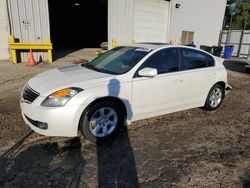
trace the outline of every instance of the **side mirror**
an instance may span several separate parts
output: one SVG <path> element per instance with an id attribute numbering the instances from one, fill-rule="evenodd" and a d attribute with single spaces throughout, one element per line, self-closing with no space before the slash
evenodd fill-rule
<path id="1" fill-rule="evenodd" d="M 144 77 L 153 77 L 157 75 L 157 70 L 155 68 L 151 68 L 148 67 L 144 68 L 138 72 L 138 75 Z"/>

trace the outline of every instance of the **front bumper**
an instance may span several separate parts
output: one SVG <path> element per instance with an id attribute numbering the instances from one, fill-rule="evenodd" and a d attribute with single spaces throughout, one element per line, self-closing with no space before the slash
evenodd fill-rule
<path id="1" fill-rule="evenodd" d="M 80 105 L 68 105 L 70 106 L 65 105 L 64 107 L 46 107 L 40 106 L 41 102 L 45 99 L 41 97 L 38 97 L 33 103 L 29 104 L 21 101 L 20 104 L 21 109 L 22 113 L 22 116 L 25 122 L 31 129 L 40 134 L 50 136 L 59 136 L 72 137 L 77 136 L 79 121 L 82 113 L 85 107 L 86 106 Z M 44 123 L 48 124 L 46 125 L 48 126 L 43 129 L 38 126 L 37 127 L 37 122 Z"/>

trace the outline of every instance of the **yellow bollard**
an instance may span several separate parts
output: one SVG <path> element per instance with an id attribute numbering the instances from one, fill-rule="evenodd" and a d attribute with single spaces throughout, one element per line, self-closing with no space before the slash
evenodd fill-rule
<path id="1" fill-rule="evenodd" d="M 52 63 L 53 60 L 52 55 L 52 51 L 50 48 L 48 51 L 48 59 L 49 63 Z M 51 44 L 51 40 L 49 36 L 47 42 L 49 44 Z"/>
<path id="2" fill-rule="evenodd" d="M 17 64 L 17 60 L 16 51 L 15 49 L 11 49 L 11 56 L 12 62 L 13 64 Z M 15 40 L 14 35 L 10 35 L 10 44 L 14 44 L 15 42 Z"/>
<path id="3" fill-rule="evenodd" d="M 44 50 L 42 51 L 47 50 L 48 52 L 48 59 L 49 63 L 52 63 L 53 60 L 52 55 L 52 48 L 53 50 L 52 44 L 49 36 L 46 43 L 17 43 L 16 44 L 14 35 L 10 35 L 10 41 L 11 59 L 13 64 L 16 64 L 17 62 L 17 57 L 16 50 Z"/>
<path id="4" fill-rule="evenodd" d="M 98 56 L 102 54 L 101 50 L 96 50 L 96 56 Z"/>
<path id="5" fill-rule="evenodd" d="M 170 44 L 173 45 L 177 44 L 176 43 L 176 41 L 174 40 L 170 40 Z"/>
<path id="6" fill-rule="evenodd" d="M 118 42 L 117 41 L 113 39 L 112 42 L 112 48 L 114 48 L 118 46 Z"/>
<path id="7" fill-rule="evenodd" d="M 138 43 L 137 42 L 137 41 L 134 37 L 132 40 L 132 44 Z"/>

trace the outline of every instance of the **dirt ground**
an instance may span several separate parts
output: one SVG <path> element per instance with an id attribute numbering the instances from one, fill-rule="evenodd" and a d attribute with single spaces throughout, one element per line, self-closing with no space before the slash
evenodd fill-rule
<path id="1" fill-rule="evenodd" d="M 87 141 L 81 136 L 75 138 L 45 137 L 32 132 L 24 123 L 20 115 L 19 98 L 22 87 L 32 76 L 52 68 L 68 64 L 62 61 L 50 65 L 42 63 L 34 67 L 28 67 L 23 63 L 15 65 L 5 62 L 0 62 L 0 183 L 0 187 L 214 187 L 250 187 L 250 74 L 244 73 L 244 67 L 243 63 L 233 61 L 225 62 L 228 72 L 229 83 L 234 88 L 226 97 L 221 107 L 215 112 L 207 112 L 202 109 L 198 108 L 136 122 L 120 132 L 118 138 L 105 144 L 94 144 Z M 73 58 L 66 59 L 71 63 L 76 60 Z"/>

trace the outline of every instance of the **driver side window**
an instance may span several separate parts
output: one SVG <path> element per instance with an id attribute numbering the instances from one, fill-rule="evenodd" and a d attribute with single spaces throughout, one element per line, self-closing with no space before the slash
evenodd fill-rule
<path id="1" fill-rule="evenodd" d="M 153 68 L 157 69 L 158 74 L 168 73 L 173 72 L 179 71 L 179 55 L 178 48 L 169 48 L 158 51 L 146 60 L 140 69 L 140 70 L 146 67 Z"/>

